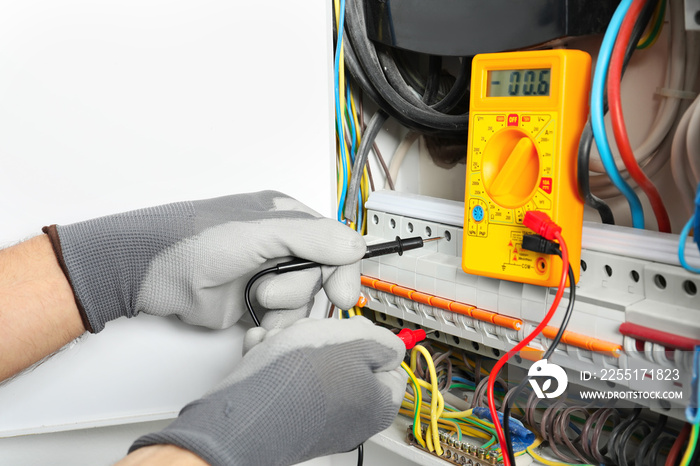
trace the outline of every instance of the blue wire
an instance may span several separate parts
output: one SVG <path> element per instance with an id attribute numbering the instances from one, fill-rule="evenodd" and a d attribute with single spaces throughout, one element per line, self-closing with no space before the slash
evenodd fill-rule
<path id="1" fill-rule="evenodd" d="M 700 183 L 699 183 L 696 190 L 695 203 L 695 212 L 694 217 L 695 215 L 694 230 L 695 232 L 694 237 L 694 241 L 697 245 L 700 251 Z"/>
<path id="2" fill-rule="evenodd" d="M 351 145 L 351 161 L 354 163 L 356 151 L 356 142 L 357 144 L 356 131 L 354 120 L 348 110 L 348 119 L 350 122 L 350 126 L 351 130 L 350 132 L 352 136 Z M 351 92 L 349 84 L 346 84 L 346 90 L 347 88 L 346 97 L 346 105 L 349 109 L 351 98 Z"/>
<path id="3" fill-rule="evenodd" d="M 343 185 L 337 213 L 337 217 L 340 222 L 343 218 L 342 213 L 344 207 L 348 180 L 347 173 L 348 169 L 347 165 L 342 122 L 342 110 L 340 106 L 339 82 L 340 50 L 343 43 L 344 18 L 345 12 L 345 0 L 340 0 L 340 4 L 338 33 L 334 66 L 334 92 L 336 112 L 336 128 L 339 139 L 339 143 L 341 155 L 341 161 L 343 168 Z"/>
<path id="4" fill-rule="evenodd" d="M 346 100 L 348 108 L 347 112 L 350 123 L 350 132 L 352 136 L 350 157 L 353 164 L 355 160 L 357 142 L 356 133 L 356 128 L 352 117 L 349 110 L 349 107 L 351 99 L 351 90 L 348 83 L 346 86 Z M 362 232 L 362 225 L 363 217 L 362 213 L 363 209 L 361 190 L 358 194 L 358 213 L 356 227 L 358 231 Z M 353 173 L 352 176 L 359 176 L 357 174 Z M 359 175 L 360 176 L 362 176 L 362 171 Z"/>
<path id="5" fill-rule="evenodd" d="M 452 379 L 453 382 L 462 383 L 476 386 L 476 384 L 472 381 L 457 376 L 453 376 Z"/>
<path id="6" fill-rule="evenodd" d="M 693 368 L 691 382 L 691 399 L 685 411 L 686 417 L 689 423 L 695 424 L 700 423 L 700 387 L 698 386 L 700 382 L 700 345 L 694 347 Z"/>
<path id="7" fill-rule="evenodd" d="M 634 191 L 620 175 L 611 152 L 607 137 L 603 118 L 604 92 L 606 78 L 614 44 L 622 22 L 633 0 L 622 0 L 615 12 L 606 31 L 599 53 L 595 69 L 591 94 L 591 122 L 596 145 L 599 151 L 602 162 L 608 175 L 613 183 L 627 199 L 632 215 L 633 226 L 644 230 L 644 214 L 640 200 Z"/>
<path id="8" fill-rule="evenodd" d="M 696 215 L 693 215 L 684 227 L 681 233 L 679 238 L 678 253 L 679 260 L 683 268 L 691 272 L 700 274 L 700 269 L 693 267 L 687 263 L 684 252 L 685 248 L 686 241 L 693 224 Z M 698 235 L 697 230 L 694 234 Z"/>
<path id="9" fill-rule="evenodd" d="M 350 121 L 350 125 L 352 138 L 351 143 L 351 153 L 350 151 L 351 160 L 354 164 L 355 159 L 357 142 L 356 133 L 356 128 L 352 116 L 348 110 L 348 120 Z M 358 213 L 356 227 L 357 225 L 357 231 L 361 232 L 363 227 L 363 209 L 362 194 L 360 190 L 358 193 Z M 346 84 L 346 101 L 349 109 L 351 99 L 351 92 L 350 85 Z M 359 176 L 357 174 L 353 174 L 353 176 Z M 360 176 L 362 176 L 362 171 L 359 175 Z"/>

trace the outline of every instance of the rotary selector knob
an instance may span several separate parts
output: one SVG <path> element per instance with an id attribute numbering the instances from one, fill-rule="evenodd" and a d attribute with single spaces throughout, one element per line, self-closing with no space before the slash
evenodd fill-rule
<path id="1" fill-rule="evenodd" d="M 537 187 L 539 175 L 539 159 L 535 143 L 527 134 L 516 128 L 509 128 L 498 132 L 493 136 L 485 147 L 482 164 L 484 188 L 492 200 L 499 205 L 506 208 L 516 208 L 525 205 L 533 195 Z"/>

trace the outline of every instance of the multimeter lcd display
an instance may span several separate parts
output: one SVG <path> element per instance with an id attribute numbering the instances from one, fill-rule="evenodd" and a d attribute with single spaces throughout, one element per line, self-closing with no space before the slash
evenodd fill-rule
<path id="1" fill-rule="evenodd" d="M 487 97 L 532 96 L 550 96 L 551 69 L 545 68 L 543 69 L 496 70 L 488 71 L 488 76 Z"/>

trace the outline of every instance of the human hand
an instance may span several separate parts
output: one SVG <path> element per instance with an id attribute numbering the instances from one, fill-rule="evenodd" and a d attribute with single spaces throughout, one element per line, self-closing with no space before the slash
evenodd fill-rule
<path id="1" fill-rule="evenodd" d="M 262 308 L 285 312 L 269 312 L 261 319 L 264 328 L 281 328 L 308 314 L 315 294 L 323 287 L 330 300 L 339 307 L 347 309 L 356 303 L 360 292 L 359 261 L 367 249 L 360 235 L 334 220 L 324 218 L 303 204 L 281 193 L 265 191 L 204 200 L 176 203 L 118 214 L 64 226 L 53 226 L 43 229 L 49 236 L 59 261 L 71 284 L 86 329 L 94 333 L 101 331 L 106 322 L 122 316 L 132 317 L 141 312 L 159 316 L 176 315 L 185 322 L 212 328 L 226 328 L 235 323 L 245 311 L 243 293 L 247 280 L 257 271 L 284 258 L 298 257 L 330 266 L 266 277 L 260 281 L 255 297 Z"/>
<path id="2" fill-rule="evenodd" d="M 404 393 L 407 375 L 398 369 L 405 353 L 405 344 L 388 330 L 374 325 L 362 316 L 345 320 L 322 320 L 304 319 L 279 332 L 269 332 L 263 341 L 246 354 L 238 368 L 214 390 L 204 398 L 187 405 L 173 423 L 162 431 L 139 438 L 129 451 L 150 445 L 172 444 L 193 452 L 212 465 L 251 464 L 280 465 L 293 464 L 320 456 L 352 450 L 371 436 L 387 428 L 396 416 Z"/>

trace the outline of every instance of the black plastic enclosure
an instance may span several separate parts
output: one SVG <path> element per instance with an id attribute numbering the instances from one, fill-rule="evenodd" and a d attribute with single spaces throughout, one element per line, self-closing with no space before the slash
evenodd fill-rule
<path id="1" fill-rule="evenodd" d="M 365 2 L 368 38 L 387 45 L 407 50 L 440 56 L 472 56 L 478 54 L 528 48 L 566 37 L 603 33 L 619 1 L 591 0 L 356 0 Z"/>

